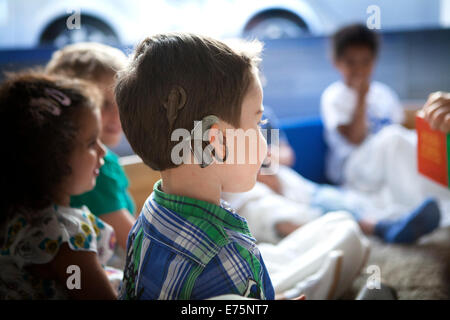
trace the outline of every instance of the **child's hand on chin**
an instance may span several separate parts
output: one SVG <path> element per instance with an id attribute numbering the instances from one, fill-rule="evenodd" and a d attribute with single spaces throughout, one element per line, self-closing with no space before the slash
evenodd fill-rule
<path id="1" fill-rule="evenodd" d="M 364 98 L 366 95 L 369 89 L 370 85 L 369 81 L 367 79 L 357 78 L 355 79 L 353 79 L 350 83 L 350 87 L 352 87 L 357 93 L 359 98 Z"/>

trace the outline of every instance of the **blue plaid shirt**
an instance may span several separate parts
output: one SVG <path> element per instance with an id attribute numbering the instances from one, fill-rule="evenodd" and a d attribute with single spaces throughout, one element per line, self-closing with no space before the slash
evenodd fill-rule
<path id="1" fill-rule="evenodd" d="M 229 209 L 206 202 L 190 198 L 166 194 L 160 190 L 161 180 L 154 185 L 154 192 L 147 200 L 136 223 L 129 234 L 127 249 L 127 258 L 123 282 L 118 296 L 122 299 L 204 299 L 224 294 L 235 294 L 260 299 L 274 299 L 274 290 L 265 265 L 245 220 Z"/>

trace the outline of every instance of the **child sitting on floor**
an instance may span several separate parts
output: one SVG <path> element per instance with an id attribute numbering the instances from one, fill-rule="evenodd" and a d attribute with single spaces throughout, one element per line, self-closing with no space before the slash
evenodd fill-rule
<path id="1" fill-rule="evenodd" d="M 259 49 L 256 45 L 236 51 L 215 39 L 182 33 L 156 35 L 148 38 L 139 44 L 128 68 L 121 74 L 115 90 L 124 132 L 134 150 L 149 167 L 161 171 L 162 180 L 157 182 L 129 236 L 126 267 L 120 299 L 203 299 L 226 294 L 233 294 L 261 299 L 274 299 L 274 290 L 266 268 L 245 220 L 220 201 L 221 191 L 240 192 L 252 189 L 268 148 L 258 126 L 262 116 L 262 92 L 257 69 Z M 254 140 L 247 140 L 243 149 L 231 144 L 239 133 L 248 130 L 254 134 Z M 236 163 L 235 157 L 245 160 L 241 163 Z"/>
<path id="2" fill-rule="evenodd" d="M 242 216 L 246 218 L 254 236 L 258 241 L 276 243 L 298 228 L 328 212 L 342 210 L 346 211 L 352 214 L 365 234 L 370 235 L 375 235 L 389 243 L 413 243 L 421 237 L 435 230 L 439 225 L 441 213 L 435 199 L 431 198 L 426 199 L 418 205 L 408 208 L 391 204 L 375 204 L 373 200 L 353 190 L 329 185 L 320 185 L 306 179 L 296 172 L 280 159 L 276 174 L 263 176 L 265 181 L 275 181 L 275 183 L 257 183 L 253 189 L 247 192 L 237 194 L 223 193 L 223 199 L 230 203 L 234 208 L 238 209 Z M 277 126 L 278 121 L 274 113 L 265 113 L 262 118 L 267 121 L 266 128 L 271 130 L 276 129 L 279 137 L 272 148 L 286 149 L 290 148 L 285 134 Z M 379 212 L 390 213 L 388 217 L 376 217 Z M 267 142 L 272 140 L 269 130 Z M 279 187 L 274 190 L 274 185 Z M 272 159 L 274 163 L 278 159 Z"/>
<path id="3" fill-rule="evenodd" d="M 398 188 L 399 185 L 409 185 L 409 180 L 399 178 L 399 171 L 392 170 L 387 180 L 395 180 L 392 189 L 402 190 L 399 196 L 390 191 L 391 187 L 381 190 L 385 175 L 375 168 L 393 167 L 393 162 L 387 162 L 388 156 L 378 148 L 378 152 L 374 151 L 377 144 L 385 144 L 382 140 L 389 141 L 393 149 L 397 148 L 398 156 L 401 156 L 400 146 L 406 135 L 401 131 L 408 131 L 398 125 L 405 121 L 405 112 L 395 92 L 386 85 L 371 79 L 378 52 L 379 42 L 377 34 L 363 25 L 355 24 L 341 28 L 332 36 L 332 48 L 334 65 L 341 75 L 343 79 L 330 85 L 324 92 L 321 99 L 321 113 L 325 128 L 325 136 L 329 149 L 326 161 L 326 174 L 330 181 L 356 191 L 379 193 L 377 196 L 369 195 L 373 199 L 377 198 L 377 206 L 386 212 L 386 206 L 394 207 L 398 204 L 408 204 L 393 210 L 397 213 L 412 211 L 402 218 L 375 224 L 375 222 L 364 224 L 363 228 L 370 233 L 374 233 L 389 242 L 413 242 L 421 236 L 434 230 L 439 226 L 441 213 L 436 195 L 430 192 L 420 196 L 407 188 Z M 332 208 L 345 197 L 331 188 L 322 190 L 321 200 L 328 198 L 325 207 Z M 405 169 L 410 161 L 393 160 Z M 363 204 L 355 207 L 367 207 Z M 378 216 L 371 220 L 379 220 Z"/>
<path id="4" fill-rule="evenodd" d="M 4 141 L 5 153 L 2 157 L 2 169 L 1 192 L 4 199 L 1 203 L 0 244 L 1 248 L 0 263 L 0 299 L 116 299 L 116 294 L 102 266 L 112 255 L 115 244 L 114 230 L 90 213 L 88 208 L 75 209 L 70 207 L 70 197 L 91 190 L 95 185 L 105 152 L 100 140 L 100 94 L 85 83 L 37 74 L 12 75 L 0 86 L 0 106 L 1 136 L 10 138 Z"/>
<path id="5" fill-rule="evenodd" d="M 332 183 L 339 184 L 344 182 L 343 171 L 344 165 L 350 154 L 362 144 L 369 135 L 377 133 L 383 127 L 393 123 L 402 123 L 404 119 L 404 111 L 395 92 L 383 83 L 371 80 L 372 72 L 377 58 L 379 43 L 377 34 L 363 25 L 356 24 L 344 27 L 336 32 L 332 38 L 332 49 L 334 65 L 341 75 L 343 79 L 329 85 L 323 93 L 321 99 L 321 113 L 325 128 L 325 137 L 329 150 L 326 161 L 326 176 Z"/>

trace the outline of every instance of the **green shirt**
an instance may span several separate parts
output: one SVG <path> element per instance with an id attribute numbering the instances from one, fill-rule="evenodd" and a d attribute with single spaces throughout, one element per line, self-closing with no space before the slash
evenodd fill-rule
<path id="1" fill-rule="evenodd" d="M 104 158 L 104 165 L 100 168 L 100 172 L 96 182 L 94 189 L 81 195 L 71 197 L 71 207 L 80 207 L 85 204 L 94 215 L 99 216 L 122 209 L 127 209 L 132 215 L 134 212 L 135 206 L 133 201 L 127 190 L 128 186 L 128 180 L 124 172 L 119 163 L 119 157 L 107 148 L 107 152 Z"/>

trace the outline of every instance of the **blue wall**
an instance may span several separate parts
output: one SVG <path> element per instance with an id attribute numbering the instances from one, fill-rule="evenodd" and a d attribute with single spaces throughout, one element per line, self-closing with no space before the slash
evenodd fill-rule
<path id="1" fill-rule="evenodd" d="M 329 56 L 329 42 L 327 37 L 306 37 L 301 39 L 273 40 L 265 42 L 265 50 L 263 56 L 263 71 L 267 79 L 267 84 L 264 90 L 264 103 L 271 106 L 280 119 L 289 118 L 319 117 L 320 94 L 332 82 L 340 78 L 332 66 Z M 382 45 L 378 63 L 375 71 L 374 78 L 385 83 L 394 89 L 403 100 L 414 100 L 418 103 L 422 103 L 430 92 L 438 90 L 450 90 L 450 29 L 439 29 L 401 32 L 382 33 Z M 0 71 L 13 70 L 45 64 L 51 56 L 53 48 L 44 49 L 0 51 Z M 130 53 L 130 46 L 124 50 Z"/>
<path id="2" fill-rule="evenodd" d="M 264 90 L 264 103 L 271 106 L 279 118 L 318 117 L 319 113 L 320 96 L 324 89 L 332 82 L 339 79 L 339 75 L 332 66 L 328 39 L 323 37 L 312 37 L 307 38 L 288 40 L 276 40 L 266 42 L 263 60 L 263 70 L 268 82 Z M 375 70 L 374 79 L 384 82 L 396 91 L 402 100 L 410 100 L 414 104 L 420 104 L 424 102 L 430 92 L 438 90 L 450 91 L 450 29 L 403 32 L 382 33 L 382 44 L 378 62 Z"/>
<path id="3" fill-rule="evenodd" d="M 329 56 L 329 42 L 327 37 L 307 37 L 299 39 L 279 40 L 266 41 L 262 68 L 268 83 L 264 89 L 264 103 L 270 106 L 284 124 L 301 119 L 313 119 L 313 124 L 319 116 L 320 94 L 332 82 L 339 79 L 339 75 L 332 66 Z M 394 89 L 403 100 L 413 100 L 418 105 L 423 104 L 430 92 L 438 90 L 450 91 L 450 29 L 439 29 L 402 32 L 391 32 L 382 34 L 382 45 L 377 66 L 375 71 L 374 78 L 385 83 Z M 53 48 L 40 48 L 42 49 L 0 51 L 0 71 L 12 71 L 46 64 L 54 50 Z M 114 150 L 121 155 L 130 154 L 131 150 L 124 138 L 119 147 Z M 322 154 L 324 149 L 320 141 L 315 150 Z M 319 173 L 314 173 L 317 180 L 323 180 Z M 130 47 L 126 47 L 125 52 L 131 52 Z M 317 125 L 312 131 L 317 133 Z"/>

